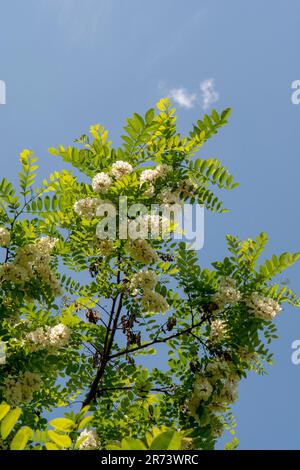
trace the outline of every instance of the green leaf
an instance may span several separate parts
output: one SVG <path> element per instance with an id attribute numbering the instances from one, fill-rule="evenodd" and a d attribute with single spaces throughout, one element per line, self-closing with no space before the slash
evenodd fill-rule
<path id="1" fill-rule="evenodd" d="M 21 410 L 20 408 L 16 408 L 8 413 L 5 417 L 1 423 L 1 427 L 0 430 L 2 439 L 6 439 L 14 427 L 19 418 L 21 414 Z"/>
<path id="2" fill-rule="evenodd" d="M 5 403 L 4 403 L 0 405 L 0 422 L 9 411 L 10 409 L 10 405 L 9 405 Z"/>
<path id="3" fill-rule="evenodd" d="M 88 416 L 82 419 L 78 425 L 78 429 L 80 429 L 86 427 L 86 425 L 92 421 L 94 417 L 95 416 L 91 415 L 89 416 Z"/>
<path id="4" fill-rule="evenodd" d="M 153 441 L 150 448 L 152 450 L 180 450 L 181 448 L 181 439 L 179 433 L 173 430 L 169 430 L 162 433 L 157 436 Z"/>
<path id="5" fill-rule="evenodd" d="M 60 448 L 55 444 L 51 442 L 46 442 L 45 445 L 47 450 L 60 450 Z"/>
<path id="6" fill-rule="evenodd" d="M 69 432 L 73 430 L 75 426 L 75 424 L 71 419 L 65 418 L 57 418 L 55 419 L 51 420 L 49 424 L 55 428 L 55 429 L 66 432 Z"/>
<path id="7" fill-rule="evenodd" d="M 62 448 L 67 448 L 71 447 L 72 443 L 72 442 L 69 436 L 65 434 L 59 434 L 52 430 L 47 431 L 47 433 L 50 440 L 52 441 L 58 446 Z"/>
<path id="8" fill-rule="evenodd" d="M 12 450 L 23 450 L 26 446 L 29 440 L 32 440 L 34 435 L 32 429 L 26 426 L 18 430 L 11 443 L 10 448 Z"/>
<path id="9" fill-rule="evenodd" d="M 127 450 L 146 450 L 146 446 L 145 445 L 141 440 L 128 437 L 129 438 L 124 438 L 122 441 L 122 449 Z"/>

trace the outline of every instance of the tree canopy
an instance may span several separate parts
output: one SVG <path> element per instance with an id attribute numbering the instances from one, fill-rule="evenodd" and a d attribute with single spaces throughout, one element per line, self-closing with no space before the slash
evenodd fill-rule
<path id="1" fill-rule="evenodd" d="M 175 110 L 168 99 L 163 99 L 143 117 L 136 113 L 127 119 L 121 146 L 114 148 L 104 127 L 96 125 L 67 147 L 49 148 L 52 158 L 61 157 L 67 168 L 53 173 L 36 188 L 37 159 L 32 151 L 24 149 L 20 157 L 19 187 L 15 188 L 5 177 L 0 184 L 0 339 L 5 345 L 5 361 L 1 364 L 0 395 L 1 447 L 15 449 L 31 448 L 44 449 L 212 449 L 224 431 L 229 430 L 234 434 L 235 420 L 230 407 L 237 399 L 238 384 L 251 370 L 263 375 L 265 365 L 272 362 L 271 342 L 276 336 L 275 316 L 281 311 L 284 301 L 299 307 L 300 299 L 277 279 L 277 275 L 295 262 L 300 255 L 287 252 L 260 262 L 267 239 L 265 232 L 243 242 L 233 235 L 227 235 L 228 252 L 223 260 L 213 262 L 210 268 L 200 265 L 197 253 L 185 242 L 163 232 L 164 221 L 161 214 L 141 213 L 135 218 L 129 215 L 126 221 L 127 228 L 140 226 L 156 228 L 156 236 L 147 238 L 121 237 L 118 223 L 115 237 L 99 237 L 99 225 L 107 219 L 107 207 L 113 207 L 116 221 L 120 219 L 120 197 L 126 197 L 128 205 L 139 204 L 149 210 L 155 204 L 181 207 L 185 204 L 197 204 L 217 213 L 225 211 L 219 192 L 236 188 L 233 177 L 217 158 L 196 157 L 203 145 L 227 123 L 230 113 L 228 108 L 220 114 L 214 110 L 193 125 L 188 135 L 183 136 L 177 131 Z M 61 417 L 48 422 L 47 415 L 58 408 Z M 236 448 L 238 440 L 234 436 L 226 448 Z"/>

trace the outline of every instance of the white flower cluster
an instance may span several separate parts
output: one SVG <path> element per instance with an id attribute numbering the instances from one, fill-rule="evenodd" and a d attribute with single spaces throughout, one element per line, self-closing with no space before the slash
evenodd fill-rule
<path id="1" fill-rule="evenodd" d="M 65 346 L 68 342 L 70 338 L 71 332 L 70 328 L 61 323 L 59 323 L 53 327 L 47 326 L 39 328 L 27 334 L 26 339 L 28 343 L 29 347 L 31 351 L 38 351 L 36 350 L 46 349 L 52 352 L 52 353 L 60 349 Z"/>
<path id="2" fill-rule="evenodd" d="M 134 274 L 131 280 L 130 284 L 130 288 L 134 291 L 137 289 L 154 289 L 158 281 L 158 278 L 155 272 L 151 270 L 144 270 Z"/>
<path id="3" fill-rule="evenodd" d="M 93 190 L 97 193 L 106 193 L 111 185 L 112 183 L 112 178 L 107 174 L 103 172 L 99 172 L 101 173 L 96 174 L 92 181 L 92 186 Z"/>
<path id="4" fill-rule="evenodd" d="M 273 299 L 262 295 L 257 292 L 253 292 L 250 297 L 246 299 L 246 304 L 251 312 L 258 318 L 262 319 L 266 321 L 272 321 L 277 314 L 282 310 L 279 303 Z"/>
<path id="5" fill-rule="evenodd" d="M 164 188 L 159 195 L 159 198 L 161 202 L 165 205 L 170 206 L 174 206 L 174 205 L 178 206 L 178 210 L 179 210 L 181 206 L 180 197 L 180 191 L 178 190 L 173 191 L 168 188 Z"/>
<path id="6" fill-rule="evenodd" d="M 27 370 L 24 374 L 18 377 L 9 376 L 5 379 L 4 384 L 4 389 L 3 394 L 5 401 L 13 405 L 17 405 L 21 403 L 27 403 L 31 402 L 33 397 L 33 393 L 39 390 L 42 384 L 41 378 L 39 374 L 28 371 Z"/>
<path id="7" fill-rule="evenodd" d="M 151 264 L 157 262 L 159 258 L 156 252 L 146 240 L 142 239 L 138 239 L 136 240 L 131 240 L 126 243 L 126 248 L 131 258 L 140 263 L 145 264 Z"/>
<path id="8" fill-rule="evenodd" d="M 226 338 L 227 334 L 227 329 L 226 322 L 222 320 L 218 319 L 212 321 L 211 325 L 210 334 L 210 338 L 209 338 L 212 343 L 218 343 Z"/>
<path id="9" fill-rule="evenodd" d="M 145 183 L 153 183 L 158 179 L 163 179 L 167 177 L 172 171 L 172 167 L 166 164 L 162 164 L 155 167 L 157 168 L 151 169 L 147 169 L 142 171 L 140 177 L 140 185 L 144 184 Z"/>
<path id="10" fill-rule="evenodd" d="M 133 169 L 132 165 L 127 162 L 123 161 L 116 161 L 112 166 L 112 168 L 110 174 L 116 178 L 116 179 L 120 179 L 124 177 L 125 175 L 130 174 L 133 170 Z"/>
<path id="11" fill-rule="evenodd" d="M 54 296 L 55 295 L 59 295 L 61 291 L 58 279 L 50 267 L 50 256 L 51 252 L 58 240 L 50 237 L 42 237 L 33 244 L 28 245 L 18 248 L 14 262 L 10 263 L 4 263 L 0 268 L 0 280 L 5 281 L 9 281 L 22 286 L 37 275 L 41 278 L 43 282 L 49 286 Z"/>
<path id="12" fill-rule="evenodd" d="M 227 405 L 234 403 L 237 399 L 237 389 L 239 378 L 237 374 L 232 371 L 229 364 L 225 361 L 218 360 L 208 364 L 204 373 L 197 375 L 195 380 L 193 393 L 189 403 L 189 413 L 196 419 L 198 419 L 197 409 L 202 402 L 207 402 L 208 410 L 214 413 L 224 411 Z"/>
<path id="13" fill-rule="evenodd" d="M 81 217 L 84 217 L 90 219 L 94 217 L 95 217 L 97 209 L 101 202 L 99 199 L 90 197 L 88 198 L 82 199 L 78 201 L 74 204 L 74 209 L 75 213 Z"/>
<path id="14" fill-rule="evenodd" d="M 119 160 L 115 162 L 112 166 L 110 173 L 101 172 L 95 175 L 95 176 L 92 180 L 92 186 L 93 190 L 97 193 L 106 193 L 109 189 L 113 182 L 113 178 L 117 179 L 121 179 L 126 175 L 132 173 L 133 169 L 132 165 L 127 162 Z"/>
<path id="15" fill-rule="evenodd" d="M 100 448 L 100 442 L 98 438 L 97 434 L 95 430 L 92 430 L 84 429 L 80 434 L 77 442 L 81 441 L 78 446 L 79 450 L 95 450 Z"/>
<path id="16" fill-rule="evenodd" d="M 0 246 L 2 247 L 6 247 L 10 242 L 10 233 L 6 228 L 2 227 L 0 227 Z"/>
<path id="17" fill-rule="evenodd" d="M 136 238 L 136 234 L 146 239 L 150 232 L 151 238 L 157 238 L 164 237 L 170 234 L 171 227 L 170 226 L 170 220 L 166 217 L 156 214 L 145 214 L 139 216 L 135 219 L 128 222 L 128 233 L 131 238 Z M 132 236 L 134 233 L 134 237 Z"/>
<path id="18" fill-rule="evenodd" d="M 234 279 L 228 278 L 223 278 L 219 283 L 219 287 L 217 292 L 212 296 L 212 301 L 219 307 L 218 310 L 222 310 L 226 305 L 233 305 L 237 303 L 241 298 L 241 294 L 236 288 L 236 283 Z"/>
<path id="19" fill-rule="evenodd" d="M 163 313 L 168 310 L 169 306 L 166 300 L 162 295 L 155 291 L 148 289 L 144 289 L 141 300 L 143 309 L 149 312 L 159 313 Z"/>

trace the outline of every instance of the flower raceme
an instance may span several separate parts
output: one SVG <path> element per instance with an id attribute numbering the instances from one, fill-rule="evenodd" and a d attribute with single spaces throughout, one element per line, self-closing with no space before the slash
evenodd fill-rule
<path id="1" fill-rule="evenodd" d="M 60 323 L 52 327 L 48 326 L 42 327 L 28 333 L 26 339 L 28 343 L 30 351 L 36 351 L 41 349 L 45 349 L 53 354 L 68 343 L 71 333 L 71 329 L 63 324 Z"/>
<path id="2" fill-rule="evenodd" d="M 31 244 L 23 246 L 17 248 L 15 258 L 13 262 L 9 262 L 3 263 L 0 267 L 0 281 L 5 282 L 9 281 L 26 289 L 25 284 L 38 277 L 50 288 L 53 295 L 55 296 L 59 295 L 61 291 L 58 279 L 50 266 L 50 254 L 58 240 L 50 237 L 42 237 Z"/>
<path id="3" fill-rule="evenodd" d="M 10 241 L 10 232 L 6 229 L 4 227 L 0 227 L 0 246 L 5 247 L 9 245 Z"/>

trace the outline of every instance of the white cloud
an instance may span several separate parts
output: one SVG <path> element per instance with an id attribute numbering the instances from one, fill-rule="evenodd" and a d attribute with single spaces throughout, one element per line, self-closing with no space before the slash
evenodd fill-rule
<path id="1" fill-rule="evenodd" d="M 194 108 L 196 105 L 200 105 L 203 111 L 207 111 L 211 106 L 212 104 L 217 102 L 220 97 L 219 93 L 215 90 L 215 82 L 213 78 L 209 78 L 204 80 L 200 82 L 200 92 L 193 92 L 188 91 L 185 87 L 173 88 L 169 89 L 163 81 L 159 83 L 159 88 L 164 94 L 168 96 L 178 105 L 183 108 L 188 109 Z"/>
<path id="2" fill-rule="evenodd" d="M 197 95 L 196 93 L 192 94 L 188 92 L 185 88 L 175 88 L 170 90 L 168 94 L 169 94 L 170 98 L 172 99 L 180 106 L 187 109 L 193 108 L 197 99 Z"/>
<path id="3" fill-rule="evenodd" d="M 203 80 L 200 84 L 201 93 L 202 109 L 204 110 L 208 110 L 212 104 L 218 101 L 219 99 L 219 93 L 215 90 L 215 86 L 214 79 L 210 78 L 210 79 Z"/>

